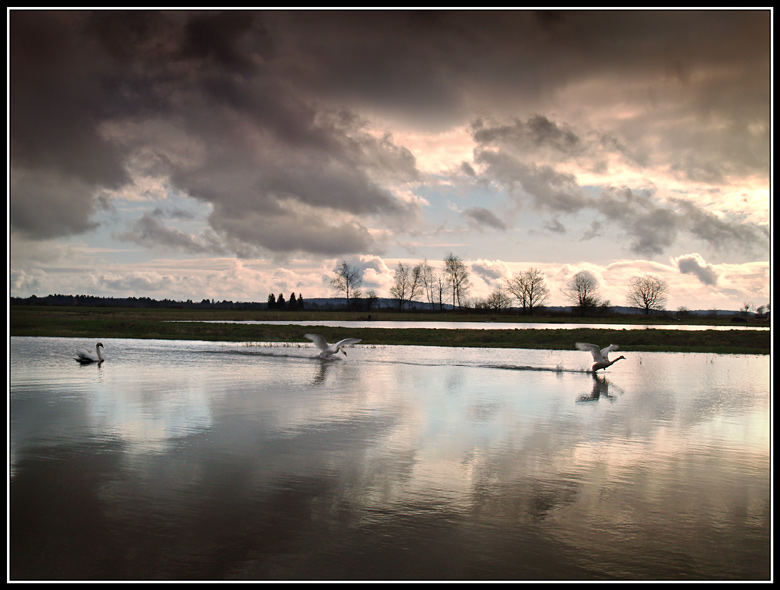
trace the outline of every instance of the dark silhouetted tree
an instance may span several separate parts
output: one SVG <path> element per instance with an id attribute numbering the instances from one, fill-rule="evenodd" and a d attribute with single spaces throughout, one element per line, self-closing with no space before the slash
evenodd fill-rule
<path id="1" fill-rule="evenodd" d="M 410 303 L 419 295 L 422 288 L 422 265 L 420 264 L 410 268 L 407 264 L 399 261 L 394 272 L 394 283 L 390 290 L 391 294 L 398 302 L 399 306 L 399 310 L 402 310 L 405 304 Z"/>
<path id="2" fill-rule="evenodd" d="M 444 259 L 445 268 L 444 272 L 448 286 L 449 286 L 452 294 L 452 300 L 453 306 L 460 306 L 465 299 L 466 294 L 470 286 L 469 278 L 467 268 L 460 258 L 451 253 Z"/>
<path id="3" fill-rule="evenodd" d="M 490 294 L 484 304 L 489 310 L 496 311 L 502 311 L 507 309 L 510 307 L 511 301 L 510 297 L 504 292 L 500 286 L 499 286 Z"/>
<path id="4" fill-rule="evenodd" d="M 420 266 L 421 270 L 421 276 L 422 290 L 425 295 L 427 300 L 431 307 L 431 310 L 434 310 L 436 292 L 438 279 L 438 273 L 431 267 L 426 259 Z"/>
<path id="5" fill-rule="evenodd" d="M 647 315 L 652 311 L 660 311 L 664 309 L 667 301 L 668 287 L 664 281 L 654 276 L 648 275 L 631 277 L 629 284 L 629 290 L 627 294 L 627 300 L 629 304 L 642 308 Z"/>
<path id="6" fill-rule="evenodd" d="M 362 283 L 362 270 L 355 266 L 350 265 L 345 260 L 334 269 L 335 276 L 331 281 L 331 286 L 338 291 L 345 293 L 347 308 L 350 308 L 350 295 L 358 296 L 356 292 Z"/>
<path id="7" fill-rule="evenodd" d="M 510 292 L 519 302 L 524 312 L 532 314 L 534 309 L 544 304 L 549 295 L 549 290 L 545 283 L 544 276 L 541 271 L 535 268 L 515 274 L 508 282 L 507 287 Z"/>
<path id="8" fill-rule="evenodd" d="M 580 271 L 571 278 L 563 290 L 563 292 L 576 308 L 577 306 L 581 312 L 585 312 L 595 309 L 602 303 L 599 296 L 599 287 L 598 282 L 594 275 L 588 271 Z"/>

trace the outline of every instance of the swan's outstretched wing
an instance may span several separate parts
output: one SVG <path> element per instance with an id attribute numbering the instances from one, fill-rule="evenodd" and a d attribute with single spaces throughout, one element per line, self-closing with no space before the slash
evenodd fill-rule
<path id="1" fill-rule="evenodd" d="M 586 343 L 576 342 L 575 347 L 579 350 L 592 352 L 591 353 L 595 362 L 598 362 L 603 360 L 601 351 L 597 345 Z"/>
<path id="2" fill-rule="evenodd" d="M 613 351 L 619 350 L 618 346 L 614 344 L 610 344 L 610 345 L 602 349 L 601 349 L 600 353 L 602 356 L 604 360 L 608 360 L 608 354 Z"/>
<path id="3" fill-rule="evenodd" d="M 352 338 L 345 338 L 336 343 L 335 348 L 338 349 L 344 346 L 355 344 L 360 342 L 361 340 L 362 339 Z"/>
<path id="4" fill-rule="evenodd" d="M 304 337 L 308 338 L 314 343 L 316 347 L 322 351 L 326 351 L 328 348 L 328 344 L 324 338 L 319 334 L 304 334 Z"/>

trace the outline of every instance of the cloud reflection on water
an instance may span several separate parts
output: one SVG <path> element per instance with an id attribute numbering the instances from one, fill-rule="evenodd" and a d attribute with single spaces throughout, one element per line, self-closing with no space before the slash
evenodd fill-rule
<path id="1" fill-rule="evenodd" d="M 320 361 L 308 349 L 271 349 L 214 343 L 128 343 L 95 376 L 55 360 L 53 351 L 34 364 L 23 360 L 35 354 L 39 339 L 14 339 L 12 354 L 12 519 L 31 531 L 11 538 L 16 571 L 54 572 L 28 545 L 36 534 L 58 544 L 72 538 L 76 515 L 57 520 L 35 512 L 28 498 L 66 508 L 81 501 L 92 507 L 78 513 L 83 525 L 98 531 L 93 540 L 79 536 L 65 571 L 136 576 L 141 572 L 166 578 L 403 578 L 504 577 L 509 579 L 615 577 L 755 577 L 765 571 L 769 513 L 768 388 L 767 357 L 718 357 L 643 353 L 598 378 L 574 372 L 507 370 L 485 366 L 580 367 L 581 352 L 354 347 L 346 360 Z M 727 567 L 720 556 L 740 540 L 737 560 Z M 134 551 L 120 551 L 108 529 L 127 539 Z M 87 553 L 96 542 L 104 543 L 95 556 Z"/>

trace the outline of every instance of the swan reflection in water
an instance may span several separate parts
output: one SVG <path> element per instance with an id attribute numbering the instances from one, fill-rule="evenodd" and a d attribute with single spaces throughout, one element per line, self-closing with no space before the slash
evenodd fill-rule
<path id="1" fill-rule="evenodd" d="M 318 366 L 311 384 L 316 385 L 322 385 L 325 381 L 327 372 L 332 365 L 332 362 L 329 362 L 328 359 L 320 359 L 316 357 L 315 358 L 320 362 L 316 363 Z"/>
<path id="2" fill-rule="evenodd" d="M 617 397 L 609 392 L 609 383 L 605 377 L 596 375 L 594 372 L 592 375 L 593 382 L 593 386 L 590 394 L 581 395 L 577 400 L 579 402 L 586 402 L 597 401 L 603 397 L 613 402 Z"/>

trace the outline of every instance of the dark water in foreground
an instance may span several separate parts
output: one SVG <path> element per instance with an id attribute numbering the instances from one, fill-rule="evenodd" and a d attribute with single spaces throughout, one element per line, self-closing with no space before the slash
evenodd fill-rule
<path id="1" fill-rule="evenodd" d="M 338 359 L 320 362 L 311 347 L 106 339 L 102 366 L 78 366 L 71 353 L 95 343 L 63 338 L 10 338 L 10 580 L 768 580 L 770 576 L 770 356 L 724 356 L 709 354 L 628 353 L 599 380 L 584 372 L 591 360 L 583 352 L 356 346 Z"/>

